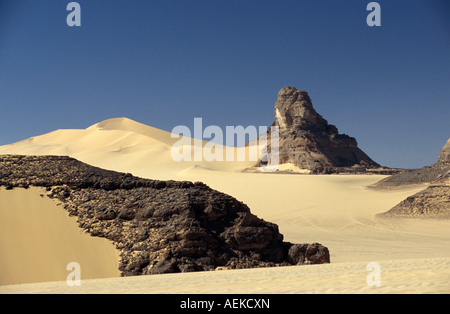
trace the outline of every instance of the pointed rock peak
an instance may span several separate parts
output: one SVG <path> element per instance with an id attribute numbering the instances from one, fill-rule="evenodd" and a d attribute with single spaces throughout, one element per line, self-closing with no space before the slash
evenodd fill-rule
<path id="1" fill-rule="evenodd" d="M 447 142 L 445 145 L 442 149 L 438 159 L 439 164 L 440 163 L 450 163 L 450 140 L 449 138 Z"/>
<path id="2" fill-rule="evenodd" d="M 278 96 L 279 98 L 284 97 L 288 98 L 289 97 L 301 98 L 301 97 L 309 99 L 308 93 L 306 91 L 302 91 L 295 88 L 296 87 L 285 86 L 279 91 Z"/>
<path id="3" fill-rule="evenodd" d="M 306 91 L 297 90 L 295 87 L 289 87 L 285 86 L 278 92 L 278 97 L 275 104 L 275 113 L 276 123 L 280 128 L 280 132 L 293 130 L 325 128 L 329 123 L 320 115 L 316 111 L 313 107 L 310 97 Z"/>
<path id="4" fill-rule="evenodd" d="M 329 124 L 314 108 L 311 100 L 307 92 L 299 90 L 294 87 L 285 86 L 279 91 L 277 99 L 275 103 L 275 120 L 274 125 L 279 127 L 279 164 L 293 165 L 296 169 L 305 170 L 316 173 L 332 173 L 336 172 L 341 168 L 358 167 L 365 169 L 380 167 L 358 147 L 356 139 L 347 135 L 338 133 L 338 129 L 333 125 Z M 265 164 L 263 162 L 259 162 L 254 166 L 258 167 Z M 267 135 L 270 144 L 270 134 Z"/>

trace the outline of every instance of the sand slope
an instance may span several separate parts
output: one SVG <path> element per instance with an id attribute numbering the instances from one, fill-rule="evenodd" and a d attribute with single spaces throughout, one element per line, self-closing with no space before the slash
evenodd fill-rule
<path id="1" fill-rule="evenodd" d="M 76 262 L 80 265 L 82 278 L 102 278 L 119 276 L 118 265 L 118 252 L 109 240 L 98 238 L 94 238 L 79 229 L 75 218 L 69 217 L 63 208 L 50 199 L 40 196 L 44 191 L 38 188 L 16 189 L 9 191 L 0 188 L 0 285 L 16 283 L 25 283 L 46 281 L 65 280 L 71 271 L 67 271 L 67 265 L 72 262 Z"/>
<path id="2" fill-rule="evenodd" d="M 277 270 L 248 270 L 241 273 L 231 272 L 200 274 L 180 274 L 149 278 L 135 278 L 111 279 L 111 287 L 104 290 L 120 291 L 122 283 L 127 290 L 145 292 L 169 291 L 168 284 L 173 282 L 174 291 L 184 291 L 194 293 L 205 291 L 233 292 L 237 285 L 241 292 L 331 292 L 351 291 L 371 292 L 364 283 L 367 263 L 374 261 L 385 265 L 395 282 L 392 292 L 406 292 L 410 289 L 417 292 L 434 292 L 449 291 L 450 220 L 392 219 L 376 218 L 376 214 L 385 212 L 407 197 L 423 190 L 426 186 L 417 186 L 404 189 L 378 191 L 365 188 L 385 177 L 376 175 L 341 175 L 315 176 L 278 174 L 244 173 L 239 172 L 254 162 L 174 162 L 171 157 L 171 150 L 174 140 L 169 133 L 122 118 L 104 121 L 85 130 L 60 130 L 11 145 L 0 147 L 0 154 L 10 153 L 23 154 L 51 154 L 68 155 L 92 165 L 152 179 L 166 179 L 202 181 L 215 189 L 233 196 L 249 205 L 253 213 L 266 220 L 278 224 L 287 241 L 297 243 L 318 242 L 330 248 L 332 264 L 311 268 L 289 268 Z M 355 273 L 362 277 L 363 285 L 355 285 Z M 297 280 L 309 280 L 311 285 L 298 286 Z M 303 276 L 316 276 L 324 279 L 317 281 Z M 277 278 L 285 278 L 286 284 L 281 284 Z M 395 273 L 410 279 L 395 278 Z M 54 284 L 54 289 L 63 288 L 60 284 Z M 280 288 L 268 289 L 273 283 Z M 390 292 L 389 288 L 385 286 L 383 292 Z M 151 282 L 151 288 L 144 285 Z"/>

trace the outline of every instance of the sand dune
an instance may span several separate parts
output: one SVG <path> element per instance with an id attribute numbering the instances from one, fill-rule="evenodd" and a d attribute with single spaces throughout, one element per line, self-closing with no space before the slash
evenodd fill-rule
<path id="1" fill-rule="evenodd" d="M 252 165 L 254 161 L 221 161 L 209 162 L 204 160 L 195 162 L 193 156 L 195 148 L 191 149 L 192 156 L 191 161 L 174 161 L 172 157 L 172 145 L 179 140 L 176 134 L 173 139 L 171 133 L 150 127 L 125 118 L 118 118 L 104 121 L 82 130 L 59 130 L 9 145 L 0 147 L 0 154 L 47 155 L 67 155 L 89 164 L 112 170 L 124 172 L 131 172 L 136 176 L 164 179 L 173 179 L 179 172 L 195 166 L 216 171 L 239 171 Z M 245 150 L 249 148 L 234 148 L 236 155 L 238 150 Z M 200 141 L 201 145 L 206 145 L 206 141 Z M 192 146 L 197 145 L 192 139 Z"/>
<path id="2" fill-rule="evenodd" d="M 109 119 L 84 130 L 61 130 L 0 148 L 0 154 L 45 154 L 68 155 L 92 165 L 152 179 L 166 179 L 202 181 L 215 189 L 229 194 L 246 203 L 257 216 L 278 224 L 287 241 L 298 243 L 318 242 L 330 248 L 332 265 L 256 270 L 216 272 L 212 273 L 163 275 L 150 278 L 121 278 L 86 282 L 80 292 L 132 291 L 143 292 L 187 292 L 191 293 L 212 292 L 265 292 L 374 292 L 365 284 L 366 264 L 372 261 L 379 262 L 386 270 L 384 283 L 392 281 L 392 285 L 384 285 L 377 292 L 450 292 L 450 220 L 394 219 L 377 219 L 376 214 L 385 212 L 407 197 L 425 188 L 420 186 L 384 191 L 377 191 L 365 188 L 385 177 L 377 175 L 320 175 L 316 176 L 279 174 L 245 173 L 240 172 L 254 162 L 210 162 L 204 161 L 176 162 L 171 159 L 171 151 L 174 140 L 170 133 L 149 127 L 127 119 Z M 0 291 L 45 291 L 41 289 L 68 291 L 61 282 L 47 285 L 4 287 Z M 100 285 L 105 285 L 103 290 L 94 290 Z M 306 281 L 305 285 L 299 285 L 298 281 Z"/>

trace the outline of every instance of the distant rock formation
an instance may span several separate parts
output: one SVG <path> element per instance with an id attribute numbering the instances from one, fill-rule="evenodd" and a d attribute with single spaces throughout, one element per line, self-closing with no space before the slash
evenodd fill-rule
<path id="1" fill-rule="evenodd" d="M 448 160 L 450 151 L 450 139 L 442 149 L 438 159 L 438 162 L 428 166 L 418 169 L 411 169 L 402 171 L 401 173 L 395 174 L 380 181 L 373 185 L 372 188 L 382 189 L 387 188 L 395 188 L 409 185 L 426 184 L 441 184 L 447 182 L 450 177 L 450 161 Z"/>
<path id="2" fill-rule="evenodd" d="M 404 187 L 409 185 L 432 184 L 437 184 L 446 180 L 450 175 L 450 164 L 437 163 L 418 169 L 409 169 L 397 174 L 395 174 L 384 179 L 371 186 L 371 188 L 380 189 L 393 188 Z"/>
<path id="3" fill-rule="evenodd" d="M 274 115 L 276 120 L 271 126 L 278 126 L 280 131 L 279 138 L 279 164 L 292 164 L 298 168 L 304 170 L 308 170 L 314 173 L 333 173 L 338 172 L 338 168 L 343 168 L 358 167 L 362 169 L 379 168 L 380 166 L 375 162 L 360 149 L 358 147 L 356 139 L 344 134 L 339 134 L 338 130 L 334 125 L 330 125 L 322 116 L 317 113 L 313 107 L 311 100 L 307 92 L 298 90 L 293 87 L 284 87 L 278 92 L 278 97 L 275 103 L 275 111 Z M 255 166 L 260 167 L 265 164 L 260 160 Z M 270 131 L 267 135 L 270 151 Z"/>
<path id="4" fill-rule="evenodd" d="M 407 217 L 430 218 L 450 218 L 450 186 L 446 185 L 433 185 L 428 187 L 424 190 L 409 197 L 381 216 L 388 217 Z"/>
<path id="5" fill-rule="evenodd" d="M 380 215 L 386 217 L 410 217 L 433 218 L 450 218 L 450 162 L 448 161 L 449 145 L 448 141 L 442 150 L 437 163 L 418 169 L 408 170 L 402 173 L 391 176 L 377 183 L 372 187 L 378 189 L 395 188 L 414 185 L 429 185 L 426 189 L 416 194 L 409 197 L 397 205 L 387 212 Z"/>
<path id="6" fill-rule="evenodd" d="M 439 156 L 438 161 L 440 163 L 450 163 L 450 138 L 446 143 L 444 147 L 443 147 Z"/>
<path id="7" fill-rule="evenodd" d="M 246 268 L 285 265 L 296 265 L 322 263 L 330 263 L 329 249 L 319 244 L 295 244 L 284 242 L 277 225 L 265 221 L 252 214 L 247 206 L 230 196 L 211 189 L 203 183 L 149 180 L 135 177 L 131 175 L 102 169 L 85 164 L 69 157 L 47 156 L 23 156 L 5 155 L 0 157 L 0 185 L 10 189 L 18 187 L 25 188 L 32 186 L 46 187 L 48 197 L 61 201 L 69 214 L 78 218 L 79 226 L 93 236 L 102 237 L 113 241 L 120 252 L 120 262 L 119 269 L 124 276 L 213 270 L 218 267 L 233 268 Z"/>

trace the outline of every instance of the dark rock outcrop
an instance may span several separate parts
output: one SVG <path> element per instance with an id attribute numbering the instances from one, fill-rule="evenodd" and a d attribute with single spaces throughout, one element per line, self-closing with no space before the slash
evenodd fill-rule
<path id="1" fill-rule="evenodd" d="M 120 270 L 124 276 L 213 270 L 217 267 L 236 268 L 243 268 L 330 262 L 328 249 L 318 244 L 295 245 L 284 242 L 277 225 L 265 221 L 252 214 L 246 205 L 230 196 L 211 189 L 203 183 L 149 180 L 135 177 L 130 174 L 125 174 L 93 167 L 68 157 L 46 156 L 7 156 L 0 156 L 0 185 L 8 188 L 36 186 L 46 188 L 48 196 L 63 203 L 69 214 L 77 217 L 79 226 L 93 236 L 102 237 L 113 241 L 120 252 Z"/>
<path id="2" fill-rule="evenodd" d="M 313 244 L 300 244 L 290 245 L 288 252 L 288 262 L 295 265 L 312 264 L 320 264 L 327 263 L 330 259 L 330 257 L 328 249 L 320 244 L 315 243 Z"/>
<path id="3" fill-rule="evenodd" d="M 276 121 L 271 125 L 279 127 L 279 164 L 291 163 L 301 169 L 309 170 L 313 173 L 331 173 L 342 172 L 346 168 L 359 168 L 360 172 L 366 170 L 381 167 L 362 151 L 358 147 L 356 139 L 344 134 L 340 134 L 335 126 L 330 124 L 314 109 L 310 98 L 307 92 L 298 90 L 293 87 L 284 87 L 279 91 L 275 106 L 275 115 Z M 271 149 L 271 134 L 269 129 L 267 136 L 269 153 Z M 265 155 L 255 166 L 259 167 L 264 166 Z"/>

